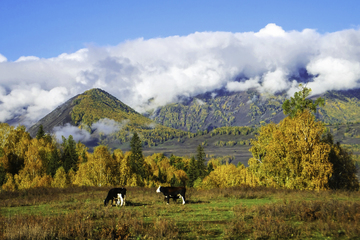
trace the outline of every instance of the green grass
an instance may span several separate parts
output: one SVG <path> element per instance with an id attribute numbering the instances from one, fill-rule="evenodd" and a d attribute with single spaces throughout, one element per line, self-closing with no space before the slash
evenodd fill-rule
<path id="1" fill-rule="evenodd" d="M 328 191 L 324 192 L 299 191 L 265 188 L 254 188 L 244 187 L 225 189 L 202 190 L 188 189 L 187 194 L 187 203 L 183 206 L 180 200 L 166 204 L 162 195 L 155 192 L 155 188 L 147 188 L 129 187 L 127 193 L 127 204 L 123 207 L 103 206 L 103 201 L 109 188 L 88 188 L 54 189 L 38 189 L 12 193 L 0 192 L 0 239 L 54 239 L 110 239 L 114 236 L 119 239 L 231 239 L 359 239 L 360 230 L 360 192 L 352 192 Z"/>

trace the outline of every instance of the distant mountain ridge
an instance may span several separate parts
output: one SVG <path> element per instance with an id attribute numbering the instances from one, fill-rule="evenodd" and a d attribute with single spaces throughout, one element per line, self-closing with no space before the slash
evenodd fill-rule
<path id="1" fill-rule="evenodd" d="M 215 128 L 226 126 L 258 126 L 263 123 L 273 122 L 277 123 L 285 117 L 282 108 L 282 104 L 286 98 L 286 94 L 268 95 L 262 95 L 254 90 L 250 90 L 242 92 L 223 94 L 213 97 L 205 94 L 197 96 L 181 103 L 175 103 L 166 105 L 148 113 L 149 117 L 156 122 L 165 126 L 192 132 L 203 131 L 205 130 L 210 131 Z M 360 89 L 345 91 L 331 91 L 321 95 L 325 100 L 326 106 L 318 109 L 317 118 L 329 124 L 353 122 L 360 121 Z"/>
<path id="2" fill-rule="evenodd" d="M 180 103 L 169 104 L 142 115 L 113 96 L 100 89 L 91 89 L 70 99 L 58 107 L 27 130 L 34 138 L 41 124 L 46 132 L 52 132 L 54 128 L 68 124 L 84 129 L 90 133 L 95 133 L 92 125 L 101 119 L 107 118 L 119 122 L 125 122 L 124 126 L 116 132 L 108 135 L 101 135 L 97 142 L 116 148 L 127 148 L 133 132 L 138 132 L 141 137 L 145 147 L 156 146 L 174 138 L 179 140 L 190 132 L 205 131 L 209 132 L 213 129 L 225 126 L 258 126 L 265 123 L 278 122 L 285 117 L 282 110 L 282 104 L 286 97 L 283 93 L 273 96 L 264 96 L 253 90 L 237 93 L 228 93 L 224 92 L 215 96 L 209 93 L 196 96 Z M 332 91 L 322 95 L 326 101 L 325 107 L 318 109 L 317 117 L 327 123 L 333 124 L 337 123 L 356 122 L 360 121 L 360 91 L 355 89 L 350 91 Z"/>

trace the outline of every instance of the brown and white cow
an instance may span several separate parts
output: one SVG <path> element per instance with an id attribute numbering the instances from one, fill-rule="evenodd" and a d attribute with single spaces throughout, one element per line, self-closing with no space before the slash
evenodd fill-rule
<path id="1" fill-rule="evenodd" d="M 186 188 L 184 187 L 163 187 L 159 186 L 159 188 L 155 191 L 158 193 L 162 192 L 165 197 L 166 202 L 167 200 L 167 204 L 169 204 L 169 199 L 172 198 L 173 198 L 174 201 L 176 201 L 176 199 L 181 198 L 183 202 L 182 203 L 184 206 L 185 202 L 185 198 Z"/>

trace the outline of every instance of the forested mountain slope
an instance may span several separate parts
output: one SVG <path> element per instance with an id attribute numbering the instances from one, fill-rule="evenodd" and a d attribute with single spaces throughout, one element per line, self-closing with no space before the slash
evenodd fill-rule
<path id="1" fill-rule="evenodd" d="M 85 130 L 92 134 L 95 134 L 94 124 L 98 122 L 102 119 L 107 119 L 112 120 L 117 123 L 117 129 L 110 134 L 106 134 L 96 133 L 99 140 L 107 143 L 115 141 L 118 145 L 129 141 L 134 131 L 141 135 L 143 143 L 150 146 L 176 137 L 180 137 L 186 134 L 185 132 L 156 124 L 150 119 L 140 114 L 111 95 L 100 89 L 92 89 L 70 99 L 66 102 L 47 115 L 34 125 L 28 129 L 29 133 L 34 137 L 41 124 L 46 132 L 50 133 L 54 131 L 54 127 L 69 124 Z"/>
<path id="2" fill-rule="evenodd" d="M 225 126 L 257 126 L 263 123 L 268 123 L 271 121 L 277 123 L 285 117 L 282 110 L 282 104 L 286 98 L 286 94 L 270 95 L 261 94 L 253 90 L 247 90 L 249 91 L 236 93 L 223 93 L 213 97 L 209 94 L 200 95 L 182 102 L 170 104 L 148 113 L 149 117 L 158 123 L 162 125 L 187 131 L 196 132 L 199 130 L 203 131 Z M 356 122 L 360 120 L 360 90 L 352 90 L 350 91 L 334 91 L 328 92 L 322 96 L 325 100 L 325 107 L 320 108 L 317 114 L 317 118 L 329 124 L 339 123 Z"/>

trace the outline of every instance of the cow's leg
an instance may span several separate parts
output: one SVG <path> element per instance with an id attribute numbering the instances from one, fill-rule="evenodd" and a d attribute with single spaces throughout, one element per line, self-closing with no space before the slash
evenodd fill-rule
<path id="1" fill-rule="evenodd" d="M 121 201 L 121 206 L 122 206 L 124 201 L 122 197 L 122 194 L 118 194 L 118 205 L 119 205 Z"/>
<path id="2" fill-rule="evenodd" d="M 182 204 L 184 205 L 185 203 L 185 198 L 180 194 L 178 194 L 179 198 L 180 196 L 183 202 Z"/>
<path id="3" fill-rule="evenodd" d="M 167 196 L 165 196 L 167 202 L 167 206 L 169 203 L 169 197 Z"/>

